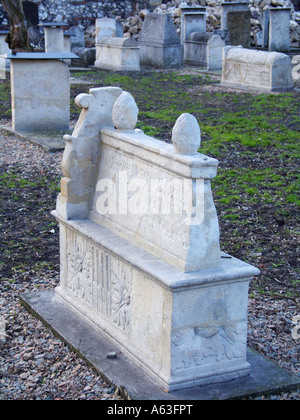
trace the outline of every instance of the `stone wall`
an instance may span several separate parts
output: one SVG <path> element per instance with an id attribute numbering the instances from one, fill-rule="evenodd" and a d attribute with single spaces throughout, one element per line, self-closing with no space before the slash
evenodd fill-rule
<path id="1" fill-rule="evenodd" d="M 270 7 L 291 7 L 290 28 L 290 41 L 293 46 L 300 46 L 300 13 L 298 0 L 249 0 L 249 8 L 251 12 L 251 30 L 252 46 L 258 46 L 258 40 L 261 34 L 262 28 L 261 22 L 263 10 L 267 9 Z M 206 7 L 207 15 L 207 31 L 211 32 L 216 29 L 220 29 L 221 21 L 221 3 L 225 0 L 185 0 L 184 2 L 181 0 L 173 0 L 169 1 L 165 0 L 153 10 L 158 13 L 170 13 L 177 29 L 177 33 L 180 34 L 181 19 L 180 14 L 180 4 L 184 3 L 189 6 L 198 5 Z M 127 32 L 126 36 L 130 36 L 137 39 L 147 10 L 142 10 L 134 16 L 128 17 L 125 21 L 125 33 Z"/>
<path id="2" fill-rule="evenodd" d="M 145 0 L 78 0 L 73 0 L 69 1 L 65 0 L 31 0 L 38 6 L 39 18 L 41 22 L 51 21 L 64 22 L 70 26 L 81 25 L 86 28 L 95 22 L 95 18 L 108 17 L 118 17 L 125 18 L 140 8 L 149 6 L 149 1 Z M 5 29 L 8 27 L 8 18 L 1 4 L 0 6 L 0 28 Z"/>
<path id="3" fill-rule="evenodd" d="M 160 13 L 171 13 L 179 35 L 180 31 L 180 25 L 181 21 L 179 8 L 181 3 L 188 5 L 199 5 L 207 7 L 207 31 L 210 32 L 220 28 L 221 12 L 221 4 L 223 0 L 179 0 L 163 1 L 155 0 L 73 0 L 69 1 L 63 0 L 31 0 L 38 6 L 39 18 L 40 22 L 53 21 L 64 22 L 69 26 L 75 26 L 80 25 L 87 30 L 88 47 L 93 46 L 94 33 L 93 28 L 96 19 L 106 16 L 116 18 L 124 23 L 124 28 L 125 36 L 137 39 L 142 26 L 145 15 L 151 10 Z M 260 36 L 262 28 L 261 21 L 263 10 L 270 7 L 291 7 L 290 28 L 290 40 L 292 46 L 300 46 L 300 9 L 299 0 L 249 0 L 249 6 L 252 16 L 251 22 L 252 32 L 252 45 L 255 46 Z M 8 19 L 1 5 L 0 6 L 0 29 L 8 29 Z"/>

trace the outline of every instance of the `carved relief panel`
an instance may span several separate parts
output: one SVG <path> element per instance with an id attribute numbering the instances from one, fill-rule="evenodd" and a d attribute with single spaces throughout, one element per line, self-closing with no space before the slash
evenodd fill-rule
<path id="1" fill-rule="evenodd" d="M 68 290 L 90 307 L 97 311 L 104 317 L 125 331 L 131 328 L 131 302 L 133 273 L 131 268 L 123 262 L 110 254 L 101 249 L 83 237 L 70 230 L 67 230 L 67 277 L 66 286 Z"/>

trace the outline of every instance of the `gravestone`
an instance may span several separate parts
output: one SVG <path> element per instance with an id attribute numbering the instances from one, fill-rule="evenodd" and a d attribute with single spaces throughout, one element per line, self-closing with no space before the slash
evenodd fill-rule
<path id="1" fill-rule="evenodd" d="M 293 89 L 292 74 L 292 65 L 290 57 L 282 53 L 244 49 L 241 47 L 225 47 L 223 55 L 222 79 L 221 84 L 222 86 L 266 92 L 274 92 L 289 91 Z"/>
<path id="2" fill-rule="evenodd" d="M 270 8 L 269 34 L 269 51 L 288 52 L 290 49 L 290 16 L 291 8 Z"/>
<path id="3" fill-rule="evenodd" d="M 96 60 L 94 64 L 96 67 L 108 70 L 119 71 L 140 71 L 139 56 L 139 48 L 138 43 L 132 39 L 109 37 L 107 38 L 102 38 L 97 45 L 96 54 Z"/>
<path id="4" fill-rule="evenodd" d="M 182 66 L 183 58 L 183 48 L 181 45 L 180 40 L 177 34 L 175 26 L 170 14 L 154 14 L 150 13 L 146 15 L 139 38 L 140 54 L 140 64 L 142 65 L 161 68 L 179 68 Z"/>
<path id="5" fill-rule="evenodd" d="M 250 10 L 249 9 L 249 3 L 244 1 L 245 2 L 236 2 L 232 1 L 234 2 L 225 2 L 221 3 L 221 30 L 227 30 L 228 26 L 228 20 L 227 22 L 229 12 L 246 11 Z"/>
<path id="6" fill-rule="evenodd" d="M 117 20 L 105 17 L 106 18 L 96 19 L 96 56 L 94 62 L 95 67 L 111 70 L 115 68 L 117 70 L 125 69 L 125 62 L 130 68 L 130 64 L 127 60 L 130 59 L 130 54 L 129 45 L 125 46 L 124 44 L 125 40 L 123 37 L 123 24 Z M 109 46 L 109 37 L 112 41 L 113 39 L 111 49 Z M 132 66 L 132 67 L 136 67 L 136 59 Z M 133 43 L 131 43 L 131 48 L 133 48 Z M 117 41 L 118 37 L 121 41 Z M 118 56 L 114 56 L 116 52 Z M 102 42 L 103 38 L 106 41 Z M 129 42 L 126 44 L 130 44 L 130 40 Z"/>
<path id="7" fill-rule="evenodd" d="M 70 74 L 67 65 L 60 60 L 66 59 L 77 58 L 73 53 L 17 53 L 6 55 L 10 59 L 11 71 L 11 90 L 12 112 L 12 126 L 14 131 L 28 132 L 41 131 L 57 131 L 69 129 L 70 107 Z"/>
<path id="8" fill-rule="evenodd" d="M 201 6 L 197 7 L 188 6 L 186 7 L 181 7 L 181 40 L 182 44 L 188 39 L 189 35 L 193 32 L 206 32 L 206 8 Z"/>
<path id="9" fill-rule="evenodd" d="M 291 9 L 282 7 L 277 8 L 271 7 L 263 11 L 262 22 L 262 46 L 270 51 L 287 52 L 290 50 L 290 15 Z"/>
<path id="10" fill-rule="evenodd" d="M 251 48 L 251 13 L 248 9 L 244 11 L 229 11 L 227 14 L 227 28 L 229 35 L 229 41 L 230 45 L 235 46 L 240 45 L 245 48 Z"/>
<path id="11" fill-rule="evenodd" d="M 114 37 L 123 37 L 123 24 L 120 22 L 114 19 L 105 17 L 106 18 L 96 19 L 96 45 L 100 42 L 101 38 Z"/>
<path id="12" fill-rule="evenodd" d="M 223 50 L 225 43 L 219 35 L 213 35 L 212 33 L 202 32 L 192 32 L 188 37 L 184 44 L 184 62 L 189 64 L 198 65 L 202 67 L 206 67 L 208 70 L 222 70 L 222 60 Z"/>
<path id="13" fill-rule="evenodd" d="M 38 25 L 44 28 L 45 38 L 45 52 L 47 53 L 64 52 L 64 31 L 63 26 L 64 28 L 65 24 L 56 22 L 50 22 L 46 23 L 42 23 Z"/>
<path id="14" fill-rule="evenodd" d="M 225 46 L 225 42 L 220 36 L 215 34 L 211 38 L 208 43 L 207 50 L 207 69 L 210 70 L 222 70 L 223 50 Z"/>
<path id="15" fill-rule="evenodd" d="M 219 226 L 211 189 L 211 181 L 217 174 L 218 161 L 197 152 L 201 144 L 201 130 L 195 118 L 189 114 L 180 115 L 173 129 L 171 145 L 148 136 L 135 128 L 138 118 L 138 108 L 132 95 L 116 87 L 91 89 L 89 94 L 81 94 L 76 99 L 77 105 L 83 109 L 72 136 L 65 137 L 67 143 L 62 162 L 63 177 L 54 215 L 60 223 L 61 279 L 55 293 L 55 301 L 89 322 L 97 332 L 108 340 L 143 372 L 167 391 L 189 388 L 197 385 L 228 381 L 235 378 L 249 375 L 250 368 L 246 358 L 248 289 L 251 278 L 260 273 L 257 269 L 221 252 Z"/>

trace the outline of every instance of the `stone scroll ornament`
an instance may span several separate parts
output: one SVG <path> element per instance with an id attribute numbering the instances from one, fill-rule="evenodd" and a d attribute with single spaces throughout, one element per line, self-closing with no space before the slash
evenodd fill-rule
<path id="1" fill-rule="evenodd" d="M 100 158 L 100 130 L 104 128 L 113 128 L 112 113 L 113 106 L 122 93 L 122 89 L 115 87 L 99 88 L 91 89 L 88 94 L 81 94 L 76 97 L 75 102 L 78 107 L 82 109 L 81 113 L 72 135 L 65 135 L 66 144 L 62 162 L 62 170 L 64 176 L 61 181 L 61 192 L 58 197 L 57 204 L 57 210 L 59 215 L 66 220 L 75 219 L 82 219 L 87 218 L 88 204 L 94 185 Z"/>

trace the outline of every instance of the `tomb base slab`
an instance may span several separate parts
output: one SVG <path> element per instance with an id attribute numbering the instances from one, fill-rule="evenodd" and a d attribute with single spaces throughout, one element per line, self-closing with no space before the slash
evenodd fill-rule
<path id="1" fill-rule="evenodd" d="M 242 378 L 237 378 L 227 382 L 200 386 L 166 393 L 163 387 L 138 368 L 124 353 L 120 353 L 116 347 L 102 334 L 93 329 L 87 321 L 56 299 L 54 289 L 21 295 L 21 300 L 23 305 L 35 316 L 39 318 L 66 344 L 81 357 L 85 360 L 103 377 L 110 383 L 119 388 L 122 393 L 123 397 L 135 400 L 191 400 L 195 401 L 208 400 L 222 400 L 246 398 L 250 396 L 259 396 L 263 394 L 271 394 L 296 389 L 300 384 L 300 378 L 281 368 L 274 363 L 250 349 L 247 350 L 247 361 L 250 366 L 250 375 Z M 113 351 L 117 352 L 117 357 L 112 359 L 106 356 Z"/>

